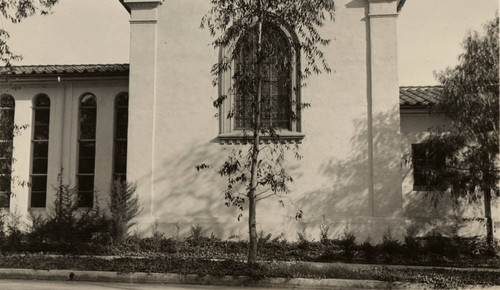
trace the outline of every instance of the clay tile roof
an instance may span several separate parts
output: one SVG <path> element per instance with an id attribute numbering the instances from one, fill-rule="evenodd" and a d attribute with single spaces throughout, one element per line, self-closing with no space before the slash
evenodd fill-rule
<path id="1" fill-rule="evenodd" d="M 442 87 L 438 86 L 404 86 L 400 88 L 400 106 L 415 107 L 427 107 L 434 104 L 438 103 L 441 97 L 442 93 Z"/>
<path id="2" fill-rule="evenodd" d="M 21 76 L 47 74 L 67 75 L 69 74 L 73 75 L 78 74 L 95 74 L 99 75 L 106 74 L 119 74 L 121 75 L 128 74 L 129 70 L 129 64 L 79 64 L 77 65 L 26 65 L 7 67 L 0 67 L 0 75 L 12 75 Z"/>
<path id="3" fill-rule="evenodd" d="M 25 65 L 8 67 L 0 67 L 0 75 L 30 76 L 41 75 L 124 75 L 128 75 L 129 71 L 129 64 L 80 64 L 78 65 Z M 442 93 L 442 88 L 439 86 L 403 86 L 399 88 L 400 107 L 426 107 L 438 103 Z"/>

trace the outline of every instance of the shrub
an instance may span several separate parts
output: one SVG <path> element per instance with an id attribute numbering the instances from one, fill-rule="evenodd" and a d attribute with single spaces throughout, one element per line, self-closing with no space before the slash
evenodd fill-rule
<path id="1" fill-rule="evenodd" d="M 2 247 L 5 243 L 6 235 L 5 231 L 6 223 L 5 218 L 6 220 L 6 215 L 4 212 L 0 212 L 0 247 Z"/>
<path id="2" fill-rule="evenodd" d="M 110 196 L 109 209 L 111 217 L 111 235 L 115 243 L 121 243 L 126 239 L 128 230 L 136 223 L 132 221 L 141 211 L 139 205 L 138 199 L 135 193 L 136 191 L 136 185 L 125 181 L 115 180 L 112 185 L 110 192 Z"/>
<path id="3" fill-rule="evenodd" d="M 399 255 L 401 251 L 401 245 L 399 241 L 393 237 L 391 228 L 389 226 L 388 228 L 384 234 L 383 237 L 380 247 L 381 252 L 385 261 L 392 261 L 396 259 Z"/>
<path id="4" fill-rule="evenodd" d="M 26 234 L 22 229 L 21 221 L 21 217 L 15 213 L 11 212 L 10 213 L 2 215 L 2 219 L 3 233 L 2 232 L 3 240 L 2 247 L 4 251 L 10 251 L 15 250 L 20 247 L 26 238 Z"/>
<path id="5" fill-rule="evenodd" d="M 364 243 L 360 245 L 360 249 L 364 260 L 368 262 L 374 262 L 377 254 L 377 248 L 376 246 L 372 244 L 371 238 L 367 238 Z"/>
<path id="6" fill-rule="evenodd" d="M 356 238 L 353 232 L 348 229 L 350 228 L 346 225 L 344 232 L 341 238 L 340 238 L 338 242 L 341 249 L 343 258 L 347 260 L 347 261 L 351 261 L 353 258 L 356 251 L 356 244 L 355 242 Z"/>
<path id="7" fill-rule="evenodd" d="M 443 237 L 440 233 L 433 233 L 432 235 L 425 238 L 426 242 L 425 247 L 425 253 L 430 255 L 432 259 L 436 260 L 437 259 L 442 259 L 443 257 L 452 258 L 456 258 L 459 254 L 459 249 L 458 244 L 456 239 L 452 239 L 447 237 Z"/>
<path id="8" fill-rule="evenodd" d="M 206 236 L 206 230 L 201 225 L 197 224 L 196 225 L 192 225 L 190 229 L 190 238 L 194 240 L 199 240 Z"/>
<path id="9" fill-rule="evenodd" d="M 297 233 L 298 241 L 297 245 L 300 250 L 303 251 L 309 251 L 312 243 L 312 241 L 309 241 L 307 237 L 307 231 L 306 233 L 307 228 L 307 224 L 301 221 L 299 221 L 299 230 Z"/>
<path id="10" fill-rule="evenodd" d="M 266 233 L 262 230 L 258 232 L 258 243 L 259 245 L 268 243 L 271 239 L 272 238 L 272 234 L 271 233 L 265 234 Z"/>
<path id="11" fill-rule="evenodd" d="M 164 243 L 166 239 L 164 233 L 159 230 L 159 223 L 158 219 L 154 219 L 156 220 L 152 226 L 152 233 L 151 237 L 147 237 L 140 240 L 140 244 L 142 249 L 147 251 L 160 252 Z"/>
<path id="12" fill-rule="evenodd" d="M 459 247 L 459 252 L 466 255 L 475 257 L 480 256 L 490 256 L 489 249 L 485 236 L 481 237 L 476 236 L 474 237 L 456 237 L 457 242 Z M 500 248 L 497 240 L 494 241 L 493 249 L 495 253 L 500 253 Z"/>
<path id="13" fill-rule="evenodd" d="M 320 226 L 320 242 L 325 245 L 328 246 L 330 242 L 329 236 L 329 232 L 330 228 L 328 224 L 326 222 L 324 217 L 323 216 L 323 221 L 321 225 Z"/>
<path id="14" fill-rule="evenodd" d="M 56 189 L 56 198 L 52 209 L 47 218 L 30 214 L 32 224 L 27 235 L 24 247 L 30 251 L 44 251 L 70 253 L 80 253 L 88 250 L 93 251 L 109 243 L 109 237 L 107 234 L 110 224 L 102 212 L 96 199 L 94 208 L 79 208 L 77 204 L 77 188 L 63 184 L 59 174 L 59 183 Z M 18 250 L 22 249 L 23 245 L 18 245 Z"/>
<path id="15" fill-rule="evenodd" d="M 206 242 L 206 230 L 201 225 L 197 224 L 196 225 L 192 225 L 190 229 L 190 235 L 187 239 L 192 245 L 196 246 L 202 244 L 205 240 Z"/>
<path id="16" fill-rule="evenodd" d="M 404 239 L 405 242 L 404 247 L 406 257 L 412 259 L 416 259 L 421 252 L 421 247 L 419 242 L 417 238 L 416 239 L 417 230 L 416 226 L 412 225 L 411 226 L 407 228 L 407 232 Z"/>

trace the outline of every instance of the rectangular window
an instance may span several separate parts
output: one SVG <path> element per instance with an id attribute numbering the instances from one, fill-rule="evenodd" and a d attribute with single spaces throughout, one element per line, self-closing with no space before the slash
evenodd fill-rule
<path id="1" fill-rule="evenodd" d="M 425 143 L 420 143 L 418 144 L 412 144 L 412 160 L 413 166 L 414 190 L 423 191 L 444 190 L 445 188 L 440 177 L 446 167 L 446 158 L 444 152 L 440 149 Z"/>

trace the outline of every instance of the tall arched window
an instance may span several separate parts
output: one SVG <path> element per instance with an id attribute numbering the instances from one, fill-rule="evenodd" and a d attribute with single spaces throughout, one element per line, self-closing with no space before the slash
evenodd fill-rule
<path id="1" fill-rule="evenodd" d="M 258 92 L 259 75 L 262 77 L 261 114 L 261 124 L 260 129 L 266 133 L 262 138 L 270 137 L 271 132 L 277 133 L 283 141 L 299 142 L 305 136 L 301 133 L 300 102 L 300 50 L 297 37 L 290 27 L 269 21 L 262 24 L 262 65 L 260 75 L 258 69 L 257 53 L 258 37 L 257 26 L 243 35 L 233 44 L 229 44 L 221 50 L 220 66 L 225 68 L 219 76 L 219 90 L 220 96 L 218 100 L 220 129 L 218 138 L 220 142 L 236 143 L 247 135 L 245 131 L 253 128 L 252 123 L 253 111 L 255 107 L 254 100 Z"/>
<path id="2" fill-rule="evenodd" d="M 262 127 L 267 128 L 290 130 L 291 116 L 291 72 L 292 56 L 289 41 L 281 30 L 273 24 L 267 23 L 263 25 L 262 38 L 262 52 L 263 56 L 262 79 L 261 123 Z M 234 125 L 235 129 L 248 129 L 252 127 L 252 106 L 254 101 L 254 97 L 258 92 L 257 49 L 257 31 L 251 31 L 239 39 L 236 47 L 235 64 L 235 71 L 233 78 L 235 93 L 234 113 L 235 121 Z"/>
<path id="3" fill-rule="evenodd" d="M 113 176 L 114 180 L 126 181 L 127 157 L 127 141 L 128 119 L 128 93 L 122 93 L 116 97 L 115 104 L 115 113 L 114 148 L 114 157 Z"/>
<path id="4" fill-rule="evenodd" d="M 13 97 L 9 95 L 1 95 L 0 98 L 0 207 L 9 207 L 11 192 L 11 184 L 12 162 L 14 127 L 15 101 Z"/>
<path id="5" fill-rule="evenodd" d="M 30 207 L 46 207 L 47 180 L 48 160 L 49 136 L 50 110 L 50 98 L 46 95 L 38 95 L 34 101 L 34 119 L 32 143 L 33 144 L 32 157 L 31 184 L 31 200 Z"/>
<path id="6" fill-rule="evenodd" d="M 94 198 L 94 186 L 95 164 L 96 126 L 97 105 L 96 98 L 93 94 L 85 94 L 80 99 L 79 122 L 79 147 L 78 170 L 77 180 L 78 192 L 78 207 L 92 207 Z"/>

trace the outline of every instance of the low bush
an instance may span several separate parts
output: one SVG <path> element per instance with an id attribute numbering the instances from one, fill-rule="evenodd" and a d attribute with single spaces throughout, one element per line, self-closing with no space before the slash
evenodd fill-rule
<path id="1" fill-rule="evenodd" d="M 391 228 L 389 227 L 384 234 L 382 239 L 382 243 L 380 245 L 380 252 L 385 263 L 390 262 L 388 263 L 394 262 L 399 260 L 402 252 L 403 248 L 401 244 L 398 240 L 393 237 Z"/>
<path id="2" fill-rule="evenodd" d="M 0 252 L 5 253 L 36 253 L 83 254 L 152 257 L 169 257 L 179 259 L 221 259 L 246 260 L 249 242 L 236 239 L 223 240 L 213 234 L 207 236 L 204 227 L 197 225 L 193 226 L 188 237 L 180 237 L 178 233 L 168 239 L 158 228 L 158 222 L 153 227 L 153 234 L 147 238 L 136 235 L 127 236 L 120 244 L 111 235 L 109 222 L 98 208 L 84 210 L 76 208 L 71 202 L 56 200 L 60 204 L 66 204 L 64 208 L 55 208 L 54 212 L 47 219 L 31 214 L 31 222 L 27 230 L 20 230 L 24 227 L 14 215 L 0 215 L 0 226 L 4 228 L 0 233 Z M 445 266 L 464 266 L 468 267 L 479 266 L 500 267 L 500 258 L 487 256 L 485 238 L 449 238 L 436 234 L 424 237 L 407 234 L 403 242 L 396 240 L 388 228 L 380 244 L 373 244 L 369 238 L 358 245 L 354 234 L 347 227 L 338 239 L 329 239 L 326 229 L 322 231 L 321 238 L 317 241 L 306 239 L 305 231 L 300 232 L 303 238 L 295 242 L 288 242 L 283 234 L 274 236 L 263 232 L 259 233 L 259 259 L 263 261 L 303 261 L 373 263 L 407 264 Z M 62 196 L 72 194 L 72 188 L 62 187 Z"/>
<path id="3" fill-rule="evenodd" d="M 360 251 L 362 255 L 362 258 L 367 262 L 371 263 L 375 262 L 377 254 L 378 251 L 377 246 L 373 245 L 370 238 L 368 238 L 364 243 L 360 245 Z"/>
<path id="4" fill-rule="evenodd" d="M 356 251 L 356 238 L 355 234 L 346 227 L 346 228 L 342 237 L 338 242 L 339 245 L 342 251 L 343 257 L 345 260 L 350 261 L 353 259 Z"/>
<path id="5" fill-rule="evenodd" d="M 56 189 L 56 199 L 53 205 L 52 210 L 47 217 L 30 213 L 31 224 L 26 226 L 21 225 L 20 218 L 11 213 L 8 217 L 9 222 L 4 224 L 5 231 L 2 235 L 3 239 L 1 246 L 2 252 L 33 252 L 70 253 L 74 254 L 85 253 L 95 253 L 102 252 L 104 248 L 110 243 L 111 239 L 109 233 L 109 221 L 101 211 L 96 200 L 94 208 L 79 208 L 77 204 L 77 189 L 63 184 L 61 181 Z M 5 215 L 2 221 L 5 221 Z"/>
<path id="6" fill-rule="evenodd" d="M 136 193 L 136 188 L 135 184 L 129 183 L 123 180 L 115 180 L 111 186 L 110 195 L 109 209 L 111 217 L 110 221 L 111 225 L 111 235 L 115 243 L 121 243 L 126 239 L 128 231 L 135 223 L 133 220 L 141 211 Z"/>

